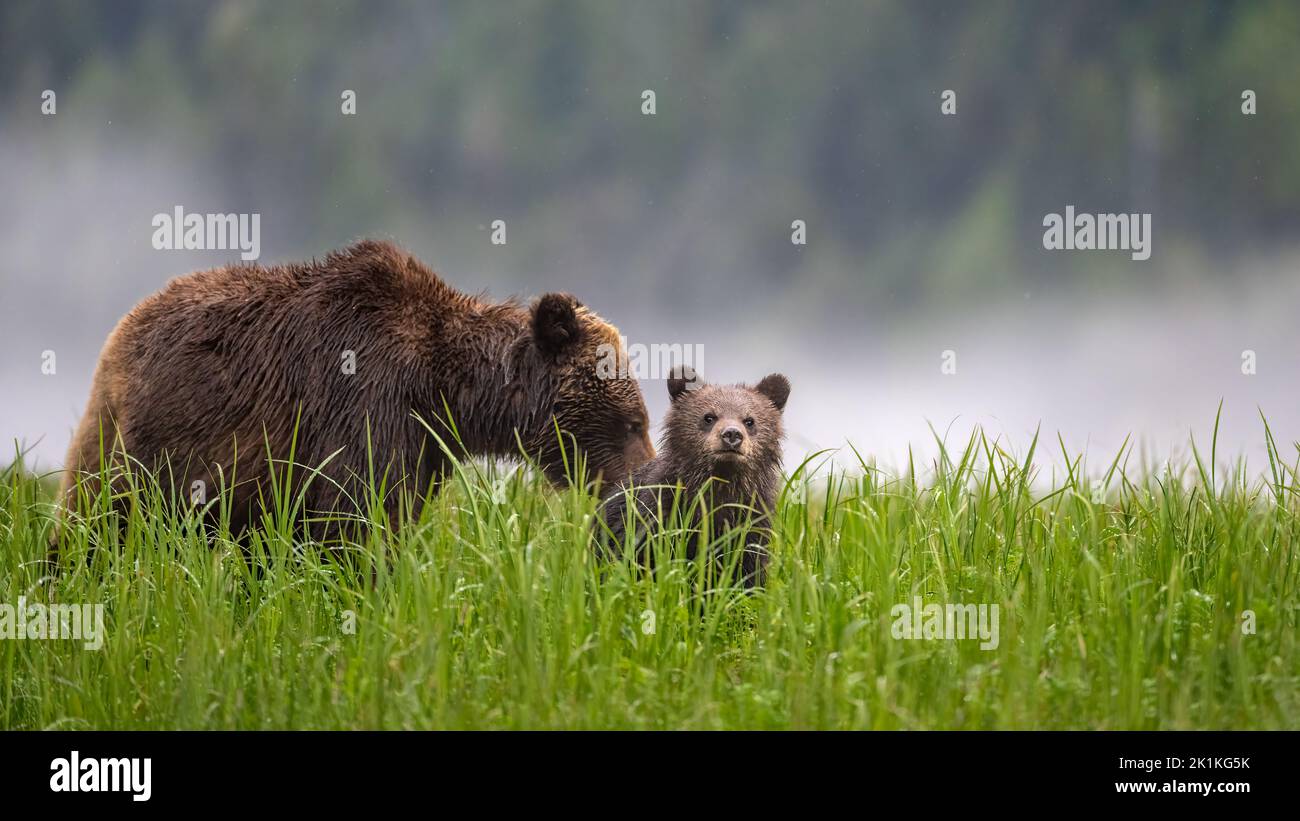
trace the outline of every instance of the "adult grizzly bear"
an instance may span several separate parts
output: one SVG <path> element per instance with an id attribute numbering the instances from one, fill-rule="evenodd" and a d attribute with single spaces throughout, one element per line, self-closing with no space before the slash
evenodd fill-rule
<path id="1" fill-rule="evenodd" d="M 64 478 L 65 501 L 70 502 L 76 476 L 95 473 L 115 444 L 183 500 L 198 480 L 208 489 L 231 488 L 231 527 L 240 530 L 257 520 L 270 475 L 268 452 L 281 466 L 293 450 L 295 481 L 324 463 L 322 475 L 312 480 L 304 498 L 308 512 L 357 511 L 369 476 L 419 496 L 447 466 L 447 458 L 414 413 L 451 443 L 444 417 L 448 408 L 465 455 L 532 456 L 553 482 L 563 483 L 577 451 L 585 455 L 590 473 L 617 480 L 654 456 L 644 402 L 635 379 L 610 377 L 597 363 L 620 344 L 618 331 L 569 295 L 549 292 L 527 307 L 513 301 L 497 303 L 456 291 L 413 256 L 386 242 L 364 241 L 311 263 L 272 266 L 235 265 L 182 275 L 136 306 L 113 329 L 100 355 L 87 408 L 70 447 Z M 402 493 L 392 493 L 385 503 L 391 516 Z"/>

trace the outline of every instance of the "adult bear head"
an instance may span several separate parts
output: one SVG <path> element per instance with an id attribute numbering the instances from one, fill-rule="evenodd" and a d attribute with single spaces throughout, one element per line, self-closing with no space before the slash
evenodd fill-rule
<path id="1" fill-rule="evenodd" d="M 546 372 L 541 381 L 549 387 L 542 392 L 549 403 L 541 415 L 542 426 L 533 429 L 527 447 L 551 481 L 561 484 L 576 477 L 579 460 L 585 465 L 587 476 L 616 482 L 656 455 L 649 434 L 649 421 L 642 394 L 634 376 L 629 371 L 623 341 L 617 330 L 569 294 L 547 293 L 531 305 L 531 342 Z"/>

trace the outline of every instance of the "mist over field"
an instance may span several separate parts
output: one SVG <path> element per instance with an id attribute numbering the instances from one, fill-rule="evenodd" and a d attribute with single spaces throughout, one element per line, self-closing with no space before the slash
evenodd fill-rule
<path id="1" fill-rule="evenodd" d="M 1300 75 L 1300 13 L 1286 3 L 1131 10 L 1125 3 L 1089 4 L 1089 13 L 1013 3 L 954 11 L 945 4 L 615 4 L 591 3 L 404 6 L 338 3 L 315 7 L 316 30 L 287 26 L 295 4 L 226 3 L 157 13 L 155 2 L 90 8 L 60 2 L 0 10 L 0 68 L 6 77 L 0 127 L 0 441 L 28 446 L 38 468 L 60 468 L 103 340 L 124 312 L 176 274 L 238 260 L 238 251 L 165 251 L 152 248 L 152 217 L 182 205 L 187 212 L 260 213 L 262 264 L 311 258 L 367 235 L 397 240 L 458 287 L 502 297 L 568 289 L 620 328 L 631 343 L 702 345 L 706 379 L 749 382 L 778 369 L 792 378 L 786 466 L 847 441 L 888 467 L 934 451 L 929 425 L 960 440 L 977 424 L 1023 451 L 1040 423 L 1049 460 L 1058 435 L 1104 467 L 1130 433 L 1149 465 L 1186 452 L 1191 431 L 1207 452 L 1220 399 L 1219 461 L 1244 454 L 1262 468 L 1264 412 L 1286 457 L 1300 434 L 1300 300 L 1300 102 L 1285 78 Z M 1152 214 L 1152 258 L 1136 262 L 1124 251 L 1044 251 L 1042 218 L 1070 205 L 1085 211 Z M 654 420 L 667 405 L 661 378 L 642 382 Z M 341 90 L 357 91 L 357 115 L 340 114 Z M 506 220 L 508 244 L 492 245 L 488 225 Z M 42 90 L 57 91 L 57 114 L 41 114 Z M 1242 89 L 1258 94 L 1258 114 L 1241 113 Z M 794 219 L 807 221 L 807 245 L 790 243 Z M 642 90 L 656 90 L 657 113 L 642 114 Z M 956 114 L 940 113 L 943 90 L 956 91 Z M 57 373 L 42 374 L 42 352 L 56 353 Z M 944 351 L 955 353 L 956 373 L 941 372 Z M 1256 373 L 1241 371 L 1246 350 L 1255 351 Z"/>

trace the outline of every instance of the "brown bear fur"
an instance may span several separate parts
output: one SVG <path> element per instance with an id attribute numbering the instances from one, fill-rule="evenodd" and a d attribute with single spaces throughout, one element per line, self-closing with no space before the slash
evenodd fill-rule
<path id="1" fill-rule="evenodd" d="M 449 462 L 414 412 L 450 443 L 452 439 L 442 421 L 445 401 L 467 455 L 518 456 L 522 447 L 555 483 L 564 482 L 575 442 L 586 458 L 590 476 L 622 477 L 653 456 L 643 398 L 634 378 L 602 378 L 598 358 L 620 344 L 618 331 L 568 295 L 550 293 L 526 307 L 514 301 L 494 303 L 453 289 L 416 258 L 387 242 L 363 241 L 318 261 L 274 266 L 236 265 L 182 275 L 137 305 L 112 331 L 100 356 L 86 411 L 72 442 L 65 468 L 64 497 L 70 503 L 76 477 L 95 473 L 114 444 L 134 462 L 154 472 L 178 499 L 188 499 L 192 481 L 205 481 L 210 499 L 222 484 L 233 488 L 232 529 L 257 521 L 260 494 L 268 492 L 268 452 L 281 466 L 292 450 L 298 478 L 329 460 L 304 497 L 308 511 L 358 510 L 365 479 L 371 474 L 418 496 L 430 488 Z M 344 374 L 344 351 L 355 352 L 355 374 Z M 391 516 L 400 493 L 385 500 Z"/>
<path id="2" fill-rule="evenodd" d="M 606 490 L 597 521 L 597 543 L 608 553 L 619 555 L 630 543 L 640 565 L 650 563 L 644 549 L 647 530 L 661 528 L 663 516 L 690 514 L 687 558 L 695 558 L 703 531 L 703 515 L 707 510 L 709 542 L 739 529 L 748 531 L 738 566 L 745 586 L 763 585 L 766 573 L 770 518 L 780 486 L 782 415 L 791 386 L 783 374 L 770 374 L 753 387 L 706 385 L 691 369 L 682 367 L 667 381 L 671 401 L 658 456 L 634 471 L 627 480 Z M 719 552 L 720 566 L 730 561 Z"/>

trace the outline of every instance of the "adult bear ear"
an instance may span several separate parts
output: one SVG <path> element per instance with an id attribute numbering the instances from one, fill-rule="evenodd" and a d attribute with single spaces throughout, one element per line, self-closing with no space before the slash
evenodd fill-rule
<path id="1" fill-rule="evenodd" d="M 770 374 L 762 379 L 755 387 L 756 391 L 769 399 L 779 411 L 783 411 L 790 392 L 790 384 L 787 378 L 781 374 Z"/>
<path id="2" fill-rule="evenodd" d="M 672 370 L 667 382 L 670 400 L 675 401 L 687 391 L 697 389 L 705 384 L 695 371 L 688 365 L 677 365 Z"/>
<path id="3" fill-rule="evenodd" d="M 534 339 L 537 346 L 543 353 L 552 356 L 563 352 L 578 341 L 581 332 L 576 310 L 582 305 L 572 295 L 561 293 L 547 293 L 539 298 L 532 307 L 532 327 Z"/>

